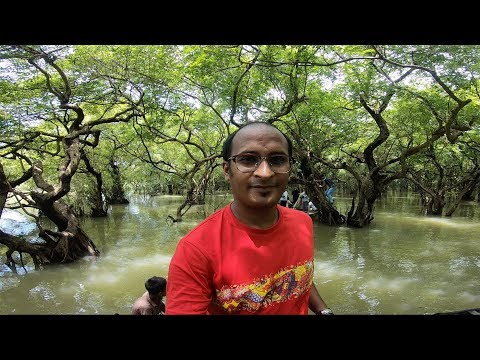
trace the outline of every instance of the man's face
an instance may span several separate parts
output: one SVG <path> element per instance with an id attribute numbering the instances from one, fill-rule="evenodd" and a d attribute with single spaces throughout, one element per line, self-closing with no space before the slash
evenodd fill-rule
<path id="1" fill-rule="evenodd" d="M 286 187 L 288 183 L 289 173 L 274 173 L 271 169 L 267 161 L 263 160 L 255 171 L 247 173 L 240 172 L 236 166 L 235 162 L 232 160 L 223 164 L 224 174 L 225 178 L 230 184 L 233 196 L 238 205 L 248 208 L 264 208 L 275 207 Z M 259 125 L 252 125 L 240 130 L 233 139 L 231 156 L 242 154 L 250 154 L 257 155 L 262 157 L 281 154 L 288 156 L 288 144 L 284 136 L 277 130 L 269 126 Z"/>

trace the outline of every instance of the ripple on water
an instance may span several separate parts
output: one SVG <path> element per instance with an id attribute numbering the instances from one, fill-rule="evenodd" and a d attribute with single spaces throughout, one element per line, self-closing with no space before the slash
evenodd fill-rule
<path id="1" fill-rule="evenodd" d="M 315 276 L 322 279 L 321 283 L 322 282 L 330 281 L 332 279 L 336 280 L 341 278 L 346 279 L 355 279 L 359 276 L 357 270 L 343 264 L 340 264 L 328 261 L 315 261 L 314 264 L 315 272 Z"/>
<path id="2" fill-rule="evenodd" d="M 429 296 L 436 297 L 438 297 L 446 295 L 446 293 L 444 289 L 434 288 L 436 289 L 427 289 L 426 292 Z"/>
<path id="3" fill-rule="evenodd" d="M 473 223 L 464 219 L 456 218 L 443 217 L 433 216 L 417 217 L 405 216 L 401 218 L 404 223 L 409 221 L 413 223 L 425 225 L 433 225 L 437 228 L 445 227 L 448 228 L 468 229 L 471 228 L 478 228 L 478 224 L 473 222 Z"/>
<path id="4" fill-rule="evenodd" d="M 2 276 L 2 278 L 0 282 L 0 290 L 6 290 L 12 288 L 16 288 L 20 282 L 20 279 L 17 277 L 6 277 Z M 0 273 L 0 275 L 4 275 L 2 274 Z M 8 269 L 9 271 L 11 270 L 9 269 Z"/>
<path id="5" fill-rule="evenodd" d="M 408 287 L 413 283 L 418 282 L 418 279 L 414 278 L 406 278 L 402 277 L 390 278 L 385 277 L 381 278 L 375 278 L 368 280 L 366 284 L 367 288 L 374 289 L 381 289 L 389 291 L 398 292 L 403 290 Z"/>
<path id="6" fill-rule="evenodd" d="M 409 260 L 400 260 L 398 264 L 399 268 L 400 268 L 405 272 L 411 273 L 417 270 L 417 266 L 413 261 Z"/>
<path id="7" fill-rule="evenodd" d="M 38 284 L 40 285 L 36 286 L 29 291 L 29 296 L 33 298 L 34 301 L 38 301 L 42 299 L 48 301 L 52 300 L 56 298 L 54 291 L 52 291 L 52 289 L 47 286 L 43 284 Z"/>
<path id="8" fill-rule="evenodd" d="M 464 291 L 460 293 L 460 298 L 465 301 L 469 302 L 478 306 L 480 305 L 480 294 L 471 294 L 473 293 L 466 291 Z"/>

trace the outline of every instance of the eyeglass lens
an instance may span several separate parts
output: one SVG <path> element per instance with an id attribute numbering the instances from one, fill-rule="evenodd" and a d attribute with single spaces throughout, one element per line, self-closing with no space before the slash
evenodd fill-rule
<path id="1" fill-rule="evenodd" d="M 281 154 L 268 156 L 269 157 L 262 157 L 257 155 L 249 154 L 242 154 L 240 155 L 232 156 L 231 159 L 234 160 L 239 171 L 244 172 L 251 172 L 256 170 L 260 164 L 262 160 L 266 160 L 270 167 L 273 172 L 278 173 L 286 173 L 290 171 L 291 163 L 289 157 Z"/>

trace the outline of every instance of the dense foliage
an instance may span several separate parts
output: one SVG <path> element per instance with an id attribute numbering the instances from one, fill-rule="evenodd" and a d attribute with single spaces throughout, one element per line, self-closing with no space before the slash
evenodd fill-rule
<path id="1" fill-rule="evenodd" d="M 75 46 L 0 46 L 0 215 L 4 207 L 21 208 L 36 219 L 44 246 L 29 244 L 8 234 L 0 233 L 0 242 L 8 248 L 7 255 L 13 268 L 13 251 L 29 253 L 39 266 L 44 263 L 72 261 L 86 254 L 98 254 L 94 244 L 77 223 L 78 215 L 108 216 L 108 204 L 128 202 L 128 192 L 152 195 L 160 193 L 183 194 L 186 199 L 170 218 L 179 222 L 192 205 L 202 204 L 206 193 L 227 189 L 221 171 L 221 146 L 226 136 L 246 121 L 259 120 L 274 123 L 293 139 L 295 163 L 290 184 L 305 189 L 319 211 L 319 222 L 363 228 L 374 220 L 374 202 L 390 187 L 399 187 L 419 192 L 424 203 L 426 214 L 452 215 L 460 201 L 478 199 L 480 171 L 479 164 L 479 46 L 441 45 L 379 45 L 304 45 L 236 45 L 140 46 L 81 45 Z M 348 214 L 341 214 L 327 201 L 318 183 L 321 173 L 331 177 L 353 198 Z M 47 217 L 51 222 L 42 222 L 40 215 Z"/>

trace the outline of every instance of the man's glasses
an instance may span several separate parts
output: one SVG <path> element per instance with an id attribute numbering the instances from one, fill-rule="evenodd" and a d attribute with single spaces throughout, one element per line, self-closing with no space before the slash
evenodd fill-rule
<path id="1" fill-rule="evenodd" d="M 290 172 L 292 163 L 291 159 L 289 156 L 281 154 L 262 157 L 257 155 L 251 154 L 238 154 L 227 159 L 235 162 L 237 168 L 240 172 L 247 173 L 255 171 L 263 160 L 266 160 L 269 165 L 271 170 L 275 173 L 286 173 Z"/>

